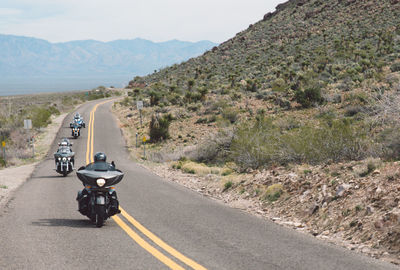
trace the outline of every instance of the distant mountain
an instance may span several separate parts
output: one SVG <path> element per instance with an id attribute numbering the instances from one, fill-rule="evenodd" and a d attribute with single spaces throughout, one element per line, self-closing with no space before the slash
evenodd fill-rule
<path id="1" fill-rule="evenodd" d="M 74 41 L 62 43 L 52 43 L 40 39 L 9 35 L 0 35 L 0 73 L 1 80 L 12 80 L 18 78 L 28 79 L 33 78 L 82 78 L 86 77 L 97 78 L 101 77 L 110 80 L 115 76 L 120 77 L 126 75 L 144 75 L 162 67 L 181 62 L 201 54 L 216 45 L 210 41 L 186 42 L 175 40 L 158 43 L 142 39 L 124 40 L 119 40 L 108 42 L 103 42 L 92 40 Z"/>

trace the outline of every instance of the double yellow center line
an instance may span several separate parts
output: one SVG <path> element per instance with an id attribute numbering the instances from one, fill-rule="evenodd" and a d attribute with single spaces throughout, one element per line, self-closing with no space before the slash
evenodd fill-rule
<path id="1" fill-rule="evenodd" d="M 120 207 L 122 216 L 137 230 L 139 231 L 149 239 L 162 250 L 166 252 L 181 262 L 182 262 L 193 269 L 198 270 L 206 270 L 206 268 L 187 257 L 166 243 L 147 229 Z M 173 260 L 157 249 L 137 233 L 126 223 L 119 217 L 115 215 L 112 218 L 136 243 L 152 255 L 171 269 L 184 270 L 184 268 Z M 94 138 L 94 126 L 95 112 L 99 106 L 107 102 L 111 102 L 108 100 L 97 104 L 91 109 L 88 130 L 88 134 L 86 154 L 86 163 L 88 164 L 93 161 L 93 156 L 94 148 L 93 150 Z"/>

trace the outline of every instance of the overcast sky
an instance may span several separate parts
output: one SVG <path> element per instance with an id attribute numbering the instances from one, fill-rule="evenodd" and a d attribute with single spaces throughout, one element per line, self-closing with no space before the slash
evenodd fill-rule
<path id="1" fill-rule="evenodd" d="M 275 10 L 276 5 L 287 1 L 285 0 L 168 0 L 0 0 L 0 34 L 9 34 L 41 38 L 53 42 L 61 42 L 73 40 L 93 39 L 104 41 L 123 39 L 143 38 L 158 42 L 174 39 L 189 41 L 208 40 L 219 43 L 231 38 L 237 33 L 247 28 L 249 24 L 259 21 L 265 13 Z"/>

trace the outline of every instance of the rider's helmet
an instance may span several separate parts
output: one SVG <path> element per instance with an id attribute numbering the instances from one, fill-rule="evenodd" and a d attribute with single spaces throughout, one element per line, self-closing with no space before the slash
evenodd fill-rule
<path id="1" fill-rule="evenodd" d="M 97 152 L 94 156 L 94 162 L 96 162 L 101 161 L 106 162 L 106 157 L 105 153 L 101 152 Z"/>
<path id="2" fill-rule="evenodd" d="M 68 146 L 68 143 L 66 141 L 62 141 L 60 145 L 63 146 Z"/>
<path id="3" fill-rule="evenodd" d="M 75 114 L 75 118 L 78 118 L 76 119 L 80 118 L 80 114 L 78 112 Z"/>

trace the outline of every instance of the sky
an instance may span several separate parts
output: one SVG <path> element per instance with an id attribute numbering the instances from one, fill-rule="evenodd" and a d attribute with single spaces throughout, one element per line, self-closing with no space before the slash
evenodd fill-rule
<path id="1" fill-rule="evenodd" d="M 157 0 L 0 0 L 0 34 L 5 34 L 34 37 L 43 39 L 53 42 L 64 42 L 74 40 L 82 40 L 91 39 L 103 41 L 108 41 L 120 39 L 127 39 L 142 38 L 158 42 L 175 39 L 193 42 L 203 40 L 208 40 L 218 43 L 225 41 L 233 37 L 237 33 L 245 29 L 251 24 L 261 20 L 264 14 L 274 11 L 276 6 L 287 0 Z"/>

